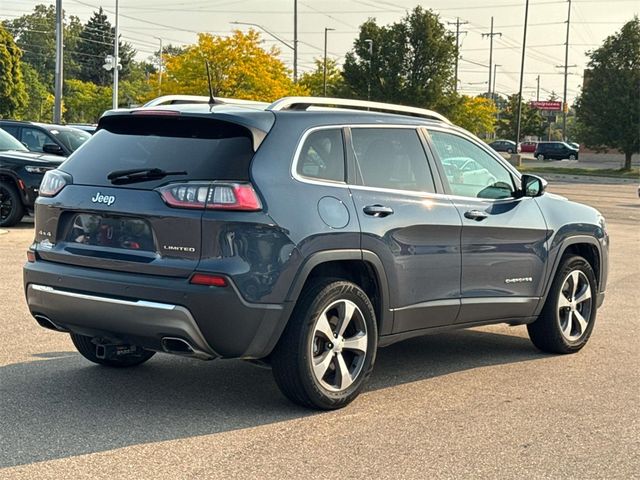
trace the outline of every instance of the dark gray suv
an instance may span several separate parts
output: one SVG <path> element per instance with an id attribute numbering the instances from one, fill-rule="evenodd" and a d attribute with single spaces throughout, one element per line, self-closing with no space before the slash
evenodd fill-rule
<path id="1" fill-rule="evenodd" d="M 519 173 L 481 141 L 434 112 L 407 107 L 349 100 L 296 97 L 282 99 L 270 105 L 185 105 L 113 111 L 104 115 L 94 136 L 56 170 L 46 173 L 36 205 L 35 236 L 24 270 L 24 285 L 29 309 L 41 326 L 69 334 L 80 353 L 95 363 L 117 367 L 138 365 L 159 351 L 205 359 L 238 358 L 268 363 L 281 390 L 291 401 L 313 408 L 332 409 L 344 406 L 357 397 L 374 366 L 377 348 L 426 333 L 495 323 L 526 324 L 533 343 L 545 352 L 574 353 L 586 345 L 603 299 L 607 277 L 608 237 L 603 217 L 592 208 L 546 192 L 544 179 Z M 474 169 L 457 170 L 472 159 Z"/>

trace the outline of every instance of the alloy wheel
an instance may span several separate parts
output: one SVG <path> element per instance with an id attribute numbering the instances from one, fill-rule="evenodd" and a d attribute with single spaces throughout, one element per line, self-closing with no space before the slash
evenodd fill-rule
<path id="1" fill-rule="evenodd" d="M 4 220 L 8 218 L 11 214 L 14 206 L 12 198 L 9 191 L 5 188 L 0 185 L 0 220 Z"/>
<path id="2" fill-rule="evenodd" d="M 562 334 L 567 341 L 575 342 L 586 332 L 591 316 L 593 302 L 590 283 L 586 275 L 581 270 L 573 270 L 565 279 L 559 294 L 558 305 L 558 319 Z"/>
<path id="3" fill-rule="evenodd" d="M 330 304 L 319 316 L 314 325 L 310 356 L 312 363 L 311 368 L 315 378 L 323 388 L 335 392 L 339 392 L 348 388 L 361 374 L 367 353 L 368 335 L 366 324 L 362 311 L 353 301 L 342 299 Z"/>

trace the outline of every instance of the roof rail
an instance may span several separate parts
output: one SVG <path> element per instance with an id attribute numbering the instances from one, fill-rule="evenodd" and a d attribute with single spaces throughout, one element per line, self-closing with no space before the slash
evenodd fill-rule
<path id="1" fill-rule="evenodd" d="M 149 107 L 176 104 L 209 104 L 209 96 L 183 95 L 165 95 L 153 99 L 145 103 L 142 107 Z M 269 104 L 257 101 L 231 98 L 215 97 L 216 104 L 240 105 L 253 106 L 265 106 Z"/>
<path id="2" fill-rule="evenodd" d="M 273 111 L 292 110 L 306 110 L 312 106 L 318 106 L 353 109 L 363 109 L 369 111 L 373 111 L 405 115 L 430 119 L 437 120 L 447 123 L 451 123 L 447 118 L 440 114 L 431 110 L 401 105 L 359 100 L 322 97 L 284 97 L 274 102 L 266 108 Z"/>

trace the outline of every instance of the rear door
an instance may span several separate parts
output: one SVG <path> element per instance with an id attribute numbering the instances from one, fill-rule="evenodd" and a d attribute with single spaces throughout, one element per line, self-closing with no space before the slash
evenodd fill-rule
<path id="1" fill-rule="evenodd" d="M 378 255 L 384 266 L 390 290 L 390 305 L 394 312 L 394 333 L 452 324 L 458 314 L 460 301 L 460 253 L 459 248 L 461 219 L 450 199 L 436 194 L 438 188 L 431 171 L 420 132 L 416 128 L 390 127 L 351 127 L 350 132 L 350 157 L 355 171 L 350 186 L 361 226 L 361 247 Z"/>
<path id="2" fill-rule="evenodd" d="M 209 185 L 216 180 L 249 181 L 249 162 L 253 155 L 252 139 L 248 129 L 232 123 L 210 119 L 178 116 L 146 117 L 129 115 L 103 118 L 98 132 L 59 168 L 72 176 L 73 183 L 67 186 L 48 205 L 37 205 L 36 220 L 36 239 L 40 256 L 46 260 L 89 267 L 149 274 L 186 277 L 195 270 L 201 255 L 203 202 L 207 201 Z M 118 170 L 157 168 L 169 173 L 162 177 L 122 183 L 107 177 Z M 164 198 L 158 188 L 180 184 L 166 191 Z M 174 205 L 168 205 L 167 198 L 173 199 Z"/>
<path id="3" fill-rule="evenodd" d="M 461 308 L 457 323 L 464 323 L 488 320 L 524 317 L 532 315 L 541 294 L 547 254 L 546 241 L 549 235 L 545 221 L 535 199 L 528 197 L 516 198 L 514 177 L 506 166 L 479 143 L 463 134 L 434 128 L 429 130 L 430 140 L 439 162 L 444 163 L 449 156 L 472 158 L 491 175 L 484 177 L 445 176 L 448 190 L 463 222 L 461 242 L 462 251 Z"/>

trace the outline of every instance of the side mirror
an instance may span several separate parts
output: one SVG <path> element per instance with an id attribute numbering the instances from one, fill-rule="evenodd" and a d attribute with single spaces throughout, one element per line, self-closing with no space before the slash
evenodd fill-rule
<path id="1" fill-rule="evenodd" d="M 63 149 L 59 145 L 51 143 L 46 143 L 48 144 L 44 144 L 42 148 L 44 153 L 46 153 L 56 155 L 64 155 L 64 153 Z"/>
<path id="2" fill-rule="evenodd" d="M 537 197 L 542 195 L 545 193 L 547 186 L 547 181 L 540 177 L 533 175 L 524 174 L 521 178 L 521 195 L 525 197 Z"/>

